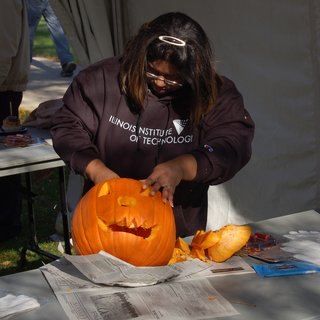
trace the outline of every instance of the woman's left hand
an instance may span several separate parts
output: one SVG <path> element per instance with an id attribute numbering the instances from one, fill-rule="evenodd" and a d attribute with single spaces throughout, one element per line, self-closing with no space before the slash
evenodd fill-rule
<path id="1" fill-rule="evenodd" d="M 151 194 L 155 194 L 157 191 L 162 190 L 162 199 L 166 204 L 167 200 L 173 208 L 173 196 L 176 188 L 179 183 L 183 180 L 191 180 L 195 177 L 197 168 L 197 164 L 195 158 L 191 155 L 183 155 L 176 158 L 158 165 L 154 168 L 152 173 L 144 180 L 143 189 L 145 189 L 151 186 Z"/>

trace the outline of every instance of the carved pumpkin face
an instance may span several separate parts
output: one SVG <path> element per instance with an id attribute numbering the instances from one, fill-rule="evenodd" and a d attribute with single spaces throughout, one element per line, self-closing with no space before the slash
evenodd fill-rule
<path id="1" fill-rule="evenodd" d="M 147 266 L 166 265 L 170 259 L 174 249 L 176 233 L 174 217 L 171 205 L 163 203 L 160 192 L 150 197 L 150 189 L 142 190 L 142 183 L 136 180 L 123 178 L 106 181 L 96 185 L 79 201 L 74 213 L 72 223 L 72 237 L 74 246 L 77 253 L 82 255 L 98 253 L 103 250 L 131 264 L 138 266 Z"/>

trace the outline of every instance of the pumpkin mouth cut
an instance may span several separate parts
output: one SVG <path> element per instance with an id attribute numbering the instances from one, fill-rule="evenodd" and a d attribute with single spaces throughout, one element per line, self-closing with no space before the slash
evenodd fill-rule
<path id="1" fill-rule="evenodd" d="M 141 237 L 145 239 L 151 236 L 152 232 L 152 228 L 145 228 L 140 226 L 138 227 L 131 228 L 126 226 L 121 226 L 116 224 L 112 224 L 108 226 L 109 229 L 114 232 L 123 232 L 132 234 L 136 236 Z"/>
<path id="2" fill-rule="evenodd" d="M 112 223 L 108 223 L 102 219 L 98 217 L 98 224 L 101 230 L 105 232 L 119 232 L 128 233 L 144 239 L 153 239 L 157 234 L 160 228 L 156 225 L 149 227 L 148 227 L 144 224 L 140 225 L 139 226 L 135 220 L 135 219 L 129 223 L 128 222 L 125 218 L 121 221 L 114 222 Z"/>

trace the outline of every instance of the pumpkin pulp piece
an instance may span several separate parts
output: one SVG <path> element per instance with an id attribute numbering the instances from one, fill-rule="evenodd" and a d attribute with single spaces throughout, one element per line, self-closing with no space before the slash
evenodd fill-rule
<path id="1" fill-rule="evenodd" d="M 172 256 L 168 264 L 172 264 L 185 261 L 192 258 L 190 255 L 190 248 L 188 243 L 180 237 L 179 236 L 176 240 L 175 245 Z"/>
<path id="2" fill-rule="evenodd" d="M 168 264 L 174 264 L 176 263 L 185 261 L 191 258 L 189 255 L 185 254 L 185 253 L 182 249 L 178 248 L 174 248 L 173 254 Z"/>
<path id="3" fill-rule="evenodd" d="M 191 250 L 191 254 L 192 258 L 197 258 L 203 261 L 205 261 L 209 259 L 206 257 L 205 250 L 201 248 L 199 248 L 193 247 Z"/>
<path id="4" fill-rule="evenodd" d="M 229 224 L 217 231 L 221 238 L 217 243 L 208 249 L 208 255 L 210 259 L 216 262 L 223 262 L 229 258 L 238 251 L 246 244 L 249 239 L 251 234 L 251 230 L 250 226 L 246 225 L 239 225 Z"/>
<path id="5" fill-rule="evenodd" d="M 216 244 L 220 239 L 221 235 L 218 233 L 212 231 L 208 231 L 206 232 L 203 230 L 199 230 L 201 231 L 197 231 L 192 241 L 191 246 L 191 247 L 195 247 L 203 249 L 206 249 Z"/>
<path id="6" fill-rule="evenodd" d="M 185 254 L 190 254 L 190 248 L 188 243 L 180 237 L 178 237 L 175 244 L 175 248 L 177 248 L 181 249 L 181 251 Z"/>

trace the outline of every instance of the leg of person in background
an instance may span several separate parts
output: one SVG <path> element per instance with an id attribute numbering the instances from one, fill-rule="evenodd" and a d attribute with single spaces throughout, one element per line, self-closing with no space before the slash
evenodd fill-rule
<path id="1" fill-rule="evenodd" d="M 54 12 L 49 3 L 48 4 L 43 12 L 43 15 L 55 45 L 56 51 L 62 67 L 61 76 L 66 77 L 71 77 L 76 67 L 72 53 L 71 53 L 69 44 L 64 32 L 58 19 Z"/>
<path id="2" fill-rule="evenodd" d="M 10 115 L 19 116 L 19 107 L 21 103 L 23 94 L 21 93 L 23 92 L 11 91 L 2 91 L 4 92 L 0 92 L 0 126 L 2 126 L 2 123 L 3 119 Z"/>
<path id="3" fill-rule="evenodd" d="M 32 60 L 32 55 L 34 39 L 36 32 L 37 27 L 42 16 L 43 12 L 47 6 L 48 0 L 28 0 L 27 3 L 28 22 L 29 28 L 30 49 L 30 63 Z"/>
<path id="4" fill-rule="evenodd" d="M 0 196 L 3 201 L 1 201 L 0 220 L 0 242 L 10 239 L 19 234 L 21 230 L 21 207 L 22 203 L 21 184 L 21 179 L 20 175 L 13 175 L 15 176 L 1 177 L 0 180 Z M 22 98 L 22 92 L 9 91 L 0 92 L 0 119 L 1 125 L 4 118 L 11 114 L 18 116 L 18 111 Z"/>

